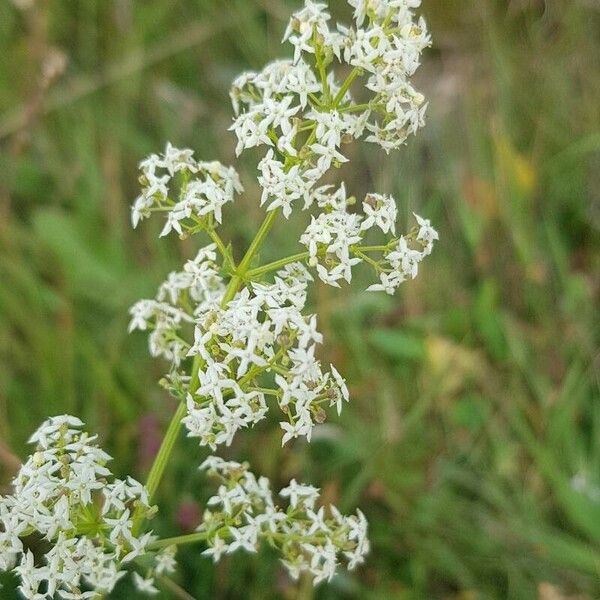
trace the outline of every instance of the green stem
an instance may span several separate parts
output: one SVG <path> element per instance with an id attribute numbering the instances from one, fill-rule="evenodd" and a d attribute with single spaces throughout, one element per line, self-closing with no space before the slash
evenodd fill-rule
<path id="1" fill-rule="evenodd" d="M 217 246 L 226 263 L 234 270 L 235 266 L 227 249 L 223 241 L 218 234 L 214 229 L 207 229 L 208 234 Z"/>
<path id="2" fill-rule="evenodd" d="M 181 419 L 186 415 L 186 404 L 181 401 L 170 423 L 160 448 L 149 473 L 146 485 L 150 500 L 154 497 L 167 464 L 168 459 L 171 453 L 179 431 L 179 426 Z"/>
<path id="3" fill-rule="evenodd" d="M 384 252 L 390 249 L 392 244 L 386 244 L 388 245 L 368 246 L 354 246 L 350 249 L 357 250 L 361 252 Z M 397 241 L 395 239 L 394 243 Z"/>
<path id="4" fill-rule="evenodd" d="M 263 393 L 263 394 L 277 397 L 281 396 L 281 392 L 273 389 L 260 387 L 250 387 L 245 391 L 251 391 Z"/>
<path id="5" fill-rule="evenodd" d="M 253 280 L 260 276 L 280 269 L 289 264 L 297 262 L 302 262 L 310 257 L 309 251 L 305 251 L 261 266 L 251 270 L 247 271 L 246 275 L 249 279 Z M 351 249 L 365 252 L 384 252 L 390 249 L 391 245 L 368 246 L 355 246 Z M 318 252 L 322 256 L 325 252 Z"/>
<path id="6" fill-rule="evenodd" d="M 309 574 L 305 573 L 300 579 L 296 600 L 312 600 L 314 597 L 314 587 L 312 578 Z"/>
<path id="7" fill-rule="evenodd" d="M 313 34 L 313 38 L 315 49 L 315 59 L 318 72 L 320 77 L 323 90 L 325 104 L 328 104 L 331 100 L 331 95 L 329 85 L 327 80 L 327 76 L 326 69 L 324 64 L 320 45 L 317 41 L 317 34 L 316 29 Z"/>
<path id="8" fill-rule="evenodd" d="M 339 111 L 344 113 L 361 111 L 360 112 L 373 108 L 371 107 L 373 106 L 369 103 L 365 103 L 361 104 L 357 104 L 348 106 L 344 108 L 340 108 Z"/>
<path id="9" fill-rule="evenodd" d="M 375 269 L 377 273 L 379 273 L 381 268 L 379 264 L 368 256 L 362 252 L 357 248 L 354 248 L 353 251 L 354 254 L 369 264 Z"/>
<path id="10" fill-rule="evenodd" d="M 259 276 L 279 269 L 291 263 L 302 261 L 310 257 L 309 252 L 302 252 L 273 262 L 251 270 L 247 272 L 247 276 L 251 279 L 254 279 Z"/>
<path id="11" fill-rule="evenodd" d="M 156 492 L 162 478 L 175 443 L 181 426 L 181 422 L 187 411 L 186 403 L 181 401 L 175 413 L 172 418 L 157 454 L 151 467 L 146 484 L 146 488 L 148 491 L 150 503 Z M 144 517 L 139 513 L 134 518 L 132 529 L 133 536 L 140 532 L 144 522 Z"/>
<path id="12" fill-rule="evenodd" d="M 260 228 L 238 267 L 235 275 L 230 282 L 229 286 L 223 299 L 223 303 L 226 304 L 231 301 L 241 286 L 248 273 L 249 268 L 256 255 L 259 251 L 280 213 L 280 209 L 276 209 L 268 213 Z"/>
<path id="13" fill-rule="evenodd" d="M 152 551 L 162 549 L 171 546 L 178 546 L 196 543 L 206 540 L 206 533 L 195 533 L 158 540 L 148 545 L 148 549 Z"/>
<path id="14" fill-rule="evenodd" d="M 345 95 L 350 88 L 352 84 L 355 80 L 362 72 L 360 68 L 354 68 L 348 77 L 347 77 L 334 99 L 332 108 L 337 108 L 339 104 L 343 99 Z"/>
<path id="15" fill-rule="evenodd" d="M 172 592 L 172 594 L 181 600 L 195 600 L 194 597 L 189 594 L 175 582 L 170 578 L 164 575 L 159 576 L 159 580 L 163 587 L 166 588 Z"/>

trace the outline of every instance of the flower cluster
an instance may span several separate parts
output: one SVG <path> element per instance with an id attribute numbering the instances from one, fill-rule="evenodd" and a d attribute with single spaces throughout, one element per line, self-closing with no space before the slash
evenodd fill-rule
<path id="1" fill-rule="evenodd" d="M 423 125 L 427 105 L 422 95 L 409 82 L 419 66 L 421 52 L 431 43 L 424 20 L 415 18 L 413 10 L 421 4 L 416 0 L 352 0 L 348 3 L 355 8 L 353 26 L 333 25 L 326 5 L 307 0 L 304 8 L 292 16 L 284 36 L 294 47 L 294 59 L 271 62 L 260 72 L 247 72 L 238 77 L 232 86 L 231 97 L 236 117 L 232 127 L 238 138 L 237 152 L 263 145 L 271 148 L 259 165 L 259 181 L 263 190 L 262 203 L 269 203 L 269 211 L 281 206 L 286 217 L 291 213 L 293 203 L 302 197 L 305 208 L 311 205 L 311 191 L 319 179 L 332 167 L 348 161 L 341 148 L 354 139 L 363 138 L 379 145 L 388 152 L 400 146 Z M 353 99 L 353 87 L 359 87 L 356 91 L 359 102 Z M 345 79 L 339 77 L 350 67 Z"/>
<path id="2" fill-rule="evenodd" d="M 267 543 L 281 552 L 283 564 L 295 580 L 304 572 L 309 572 L 314 578 L 315 583 L 333 578 L 341 556 L 346 560 L 350 570 L 362 563 L 369 550 L 366 519 L 359 510 L 354 516 L 344 516 L 333 506 L 316 508 L 320 490 L 314 487 L 300 484 L 294 480 L 278 494 L 289 501 L 285 510 L 276 504 L 268 479 L 261 477 L 257 479 L 247 466 L 234 462 L 227 462 L 217 457 L 210 457 L 199 467 L 218 477 L 221 482 L 216 495 L 210 498 L 203 522 L 198 531 L 204 534 L 209 547 L 204 553 L 217 562 L 223 554 L 229 554 L 241 549 L 251 552 L 256 552 L 260 543 Z"/>
<path id="3" fill-rule="evenodd" d="M 284 444 L 293 437 L 304 436 L 310 440 L 313 427 L 325 418 L 322 405 L 336 406 L 339 413 L 343 401 L 348 399 L 348 392 L 344 381 L 334 367 L 325 374 L 315 354 L 315 346 L 323 341 L 317 329 L 316 315 L 302 315 L 306 301 L 308 284 L 312 278 L 301 263 L 290 264 L 276 273 L 273 283 L 254 283 L 237 294 L 226 306 L 222 306 L 224 283 L 215 269 L 215 246 L 211 245 L 200 251 L 196 259 L 188 263 L 183 273 L 173 274 L 160 289 L 156 300 L 142 301 L 133 307 L 131 329 L 150 329 L 150 348 L 154 354 L 160 354 L 171 360 L 175 370 L 183 357 L 198 357 L 201 362 L 197 385 L 193 387 L 173 372 L 171 378 L 180 384 L 179 394 L 185 396 L 189 412 L 184 421 L 190 436 L 199 438 L 201 443 L 214 449 L 221 444 L 229 445 L 239 430 L 253 425 L 266 417 L 269 398 L 276 403 L 286 418 L 281 424 Z M 186 342 L 180 329 L 186 324 L 194 323 L 194 342 Z"/>
<path id="4" fill-rule="evenodd" d="M 218 223 L 222 223 L 222 207 L 234 200 L 236 194 L 242 193 L 243 189 L 236 171 L 217 162 L 199 162 L 193 159 L 193 151 L 186 149 L 180 150 L 167 143 L 164 155 L 153 154 L 140 164 L 142 193 L 135 201 L 132 212 L 132 223 L 135 228 L 141 220 L 149 217 L 154 212 L 166 212 L 167 220 L 160 237 L 174 231 L 184 236 L 184 223 L 187 229 L 201 226 L 211 218 L 215 219 Z"/>
<path id="5" fill-rule="evenodd" d="M 350 206 L 355 202 L 354 198 L 347 198 L 343 184 L 334 194 L 328 192 L 329 185 L 318 192 L 318 205 L 324 209 L 318 216 L 312 218 L 310 223 L 300 238 L 300 242 L 308 249 L 309 265 L 316 268 L 319 278 L 324 282 L 338 288 L 340 279 L 351 283 L 353 266 L 366 262 L 373 268 L 382 281 L 394 283 L 383 287 L 377 284 L 369 287 L 369 291 L 385 291 L 392 294 L 402 281 L 409 275 L 413 278 L 417 275 L 416 265 L 426 256 L 431 253 L 434 241 L 438 239 L 438 235 L 427 220 L 415 215 L 420 228 L 398 239 L 388 234 L 395 234 L 397 211 L 396 202 L 392 197 L 369 193 L 362 204 L 364 215 L 349 211 Z M 408 272 L 401 266 L 402 260 L 398 261 L 398 252 L 389 252 L 378 262 L 366 254 L 374 252 L 385 253 L 393 248 L 402 248 L 411 255 L 411 268 Z M 384 246 L 360 246 L 366 235 L 372 229 L 379 229 L 390 238 Z M 409 241 L 414 244 L 414 250 L 408 245 Z"/>
<path id="6" fill-rule="evenodd" d="M 367 291 L 384 291 L 392 296 L 399 285 L 408 279 L 414 279 L 418 274 L 419 263 L 431 253 L 434 243 L 439 237 L 437 231 L 431 227 L 430 221 L 415 215 L 418 225 L 418 230 L 412 234 L 418 248 L 411 247 L 409 243 L 411 236 L 401 236 L 398 240 L 394 240 L 387 246 L 391 250 L 385 254 L 382 262 L 377 267 L 380 273 L 380 283 L 371 285 Z"/>
<path id="7" fill-rule="evenodd" d="M 182 272 L 172 272 L 160 287 L 155 299 L 140 300 L 130 310 L 131 319 L 129 328 L 130 332 L 136 330 L 149 331 L 149 348 L 152 356 L 163 357 L 177 367 L 189 352 L 190 346 L 181 336 L 181 329 L 187 325 L 192 328 L 196 316 L 219 306 L 225 287 L 216 262 L 216 246 L 212 244 L 200 250 L 195 259 L 187 261 Z"/>
<path id="8" fill-rule="evenodd" d="M 121 568 L 147 552 L 148 545 L 154 538 L 150 532 L 139 536 L 134 530 L 134 515 L 151 515 L 153 511 L 144 486 L 130 477 L 125 480 L 114 479 L 106 465 L 111 457 L 96 445 L 96 438 L 81 430 L 83 423 L 75 417 L 61 416 L 47 419 L 29 440 L 37 446 L 35 452 L 22 466 L 13 482 L 14 494 L 0 498 L 0 570 L 14 570 L 21 580 L 20 590 L 25 599 L 36 600 L 58 596 L 70 600 L 94 598 L 99 594 L 109 593 L 126 572 Z M 43 562 L 41 554 L 27 546 L 39 538 L 34 548 L 43 548 Z M 164 569 L 164 559 L 159 559 L 160 563 Z"/>
<path id="9" fill-rule="evenodd" d="M 329 170 L 349 161 L 346 146 L 358 138 L 378 144 L 387 152 L 400 146 L 424 124 L 425 98 L 410 84 L 429 39 L 424 21 L 414 14 L 421 0 L 347 0 L 355 15 L 351 27 L 333 23 L 326 4 L 306 0 L 303 8 L 292 16 L 283 38 L 294 47 L 294 58 L 274 61 L 259 72 L 245 72 L 234 81 L 230 93 L 235 115 L 231 128 L 237 137 L 236 154 L 261 146 L 266 151 L 258 161 L 258 181 L 267 217 L 240 263 L 217 233 L 222 207 L 243 189 L 234 170 L 194 162 L 191 150 L 179 150 L 168 144 L 164 156 L 152 156 L 141 164 L 143 191 L 133 208 L 134 225 L 152 212 L 166 212 L 167 221 L 162 234 L 175 230 L 182 236 L 203 232 L 213 241 L 179 272 L 171 273 L 154 300 L 144 300 L 133 306 L 130 329 L 148 330 L 151 354 L 165 357 L 172 365 L 163 383 L 186 409 L 182 421 L 189 435 L 212 449 L 231 444 L 237 433 L 262 421 L 273 407 L 281 412 L 282 445 L 299 436 L 310 440 L 314 427 L 326 420 L 325 407 L 336 407 L 338 414 L 349 395 L 345 380 L 333 366 L 323 370 L 316 350 L 322 342 L 315 315 L 305 314 L 308 287 L 315 276 L 332 287 L 351 282 L 354 268 L 363 263 L 373 269 L 377 282 L 367 289 L 393 294 L 402 282 L 416 277 L 420 263 L 431 252 L 438 235 L 427 220 L 415 215 L 417 225 L 403 235 L 396 235 L 398 208 L 392 196 L 370 193 L 360 202 L 348 195 L 344 183 L 336 187 L 321 181 Z M 316 489 L 293 482 L 281 494 L 290 496 L 290 506 L 286 512 L 276 507 L 266 479 L 256 479 L 245 467 L 212 457 L 205 465 L 222 478 L 219 494 L 212 499 L 201 529 L 208 536 L 209 554 L 216 557 L 241 547 L 253 552 L 260 538 L 280 548 L 292 576 L 308 570 L 319 581 L 332 577 L 341 552 L 352 566 L 359 563 L 368 549 L 364 516 L 344 518 L 335 510 L 315 509 Z M 305 252 L 252 268 L 258 251 L 279 213 L 288 219 L 298 206 L 313 213 L 299 241 Z M 176 175 L 180 191 L 172 199 L 167 186 Z"/>

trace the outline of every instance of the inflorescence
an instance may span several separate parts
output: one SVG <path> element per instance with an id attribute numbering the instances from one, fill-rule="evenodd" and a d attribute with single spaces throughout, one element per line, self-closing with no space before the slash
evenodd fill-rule
<path id="1" fill-rule="evenodd" d="M 70 600 L 96 598 L 99 594 L 109 593 L 126 573 L 125 568 L 142 556 L 147 556 L 149 545 L 155 539 L 151 533 L 138 534 L 134 532 L 133 514 L 151 516 L 155 509 L 149 505 L 148 495 L 143 485 L 129 476 L 126 480 L 115 479 L 107 465 L 111 457 L 97 446 L 95 437 L 81 430 L 83 423 L 74 416 L 48 418 L 29 440 L 37 449 L 22 467 L 13 482 L 13 494 L 0 498 L 0 570 L 14 569 L 21 582 L 19 589 L 25 598 L 39 600 L 58 596 Z M 154 555 L 153 573 L 165 572 L 169 565 L 164 560 L 171 550 Z M 142 577 L 135 571 L 135 579 Z"/>
<path id="2" fill-rule="evenodd" d="M 316 351 L 323 340 L 315 315 L 305 313 L 309 286 L 316 278 L 333 287 L 350 282 L 359 264 L 372 268 L 376 281 L 367 290 L 393 294 L 403 282 L 416 278 L 421 261 L 431 253 L 438 235 L 428 220 L 415 215 L 416 223 L 406 234 L 396 235 L 398 209 L 393 197 L 370 192 L 360 203 L 344 187 L 323 182 L 325 174 L 349 161 L 347 148 L 355 139 L 377 144 L 387 153 L 400 147 L 423 126 L 427 102 L 410 82 L 430 41 L 424 20 L 414 14 L 421 0 L 348 0 L 355 18 L 351 26 L 333 23 L 326 4 L 306 0 L 304 8 L 293 15 L 283 37 L 293 46 L 293 58 L 277 60 L 258 72 L 244 73 L 235 80 L 230 93 L 235 116 L 231 129 L 237 138 L 237 155 L 251 148 L 266 147 L 257 169 L 266 219 L 240 262 L 218 233 L 226 207 L 245 191 L 236 170 L 216 162 L 197 161 L 192 151 L 167 144 L 164 154 L 153 154 L 139 165 L 142 190 L 132 209 L 133 227 L 157 212 L 165 217 L 160 236 L 205 234 L 210 242 L 178 272 L 171 273 L 152 299 L 139 301 L 131 310 L 130 330 L 148 331 L 150 354 L 165 358 L 171 365 L 162 383 L 181 404 L 169 431 L 176 433 L 180 425 L 212 451 L 230 445 L 240 430 L 254 426 L 274 410 L 279 414 L 282 445 L 302 436 L 309 442 L 314 428 L 326 419 L 326 407 L 339 411 L 350 398 L 344 377 L 332 366 L 323 367 Z M 318 489 L 292 481 L 279 495 L 288 501 L 287 509 L 279 507 L 266 478 L 253 476 L 246 465 L 211 456 L 200 467 L 220 480 L 218 491 L 208 502 L 201 527 L 189 537 L 158 540 L 150 533 L 141 533 L 144 521 L 156 511 L 150 502 L 173 444 L 164 442 L 146 487 L 133 479 L 115 480 L 106 465 L 109 458 L 73 417 L 56 417 L 46 422 L 31 439 L 38 446 L 14 481 L 14 494 L 0 499 L 0 569 L 16 571 L 25 598 L 95 598 L 109 592 L 129 569 L 139 592 L 156 594 L 155 577 L 175 570 L 175 545 L 204 540 L 214 561 L 240 548 L 254 553 L 261 541 L 277 548 L 291 577 L 312 573 L 315 583 L 332 578 L 342 557 L 351 569 L 362 562 L 369 548 L 365 515 L 344 516 L 334 507 L 317 506 Z M 256 267 L 257 254 L 279 214 L 286 218 L 299 209 L 310 212 L 310 219 L 299 240 L 300 253 Z"/>

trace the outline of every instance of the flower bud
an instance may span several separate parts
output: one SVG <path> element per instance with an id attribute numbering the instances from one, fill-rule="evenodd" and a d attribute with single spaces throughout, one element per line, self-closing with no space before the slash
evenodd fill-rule
<path id="1" fill-rule="evenodd" d="M 277 343 L 284 348 L 289 346 L 290 344 L 290 338 L 288 334 L 284 333 L 281 333 L 277 338 Z"/>
<path id="2" fill-rule="evenodd" d="M 327 414 L 325 410 L 321 407 L 317 407 L 315 411 L 314 409 L 313 416 L 314 419 L 317 424 L 321 424 L 325 422 L 327 418 Z"/>

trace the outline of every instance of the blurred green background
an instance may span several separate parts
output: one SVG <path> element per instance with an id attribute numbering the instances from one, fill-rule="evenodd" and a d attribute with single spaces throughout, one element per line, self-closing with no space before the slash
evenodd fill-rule
<path id="1" fill-rule="evenodd" d="M 165 588 L 160 597 L 208 599 L 585 600 L 600 598 L 600 425 L 598 334 L 600 191 L 600 4 L 595 0 L 426 0 L 424 8 L 435 40 L 417 80 L 431 102 L 428 127 L 401 152 L 387 157 L 370 145 L 357 148 L 351 166 L 340 173 L 356 196 L 369 190 L 395 194 L 404 226 L 414 210 L 432 219 L 442 239 L 416 281 L 405 285 L 396 298 L 361 293 L 359 284 L 342 292 L 320 286 L 312 297 L 326 341 L 321 355 L 348 377 L 353 399 L 340 419 L 332 418 L 309 448 L 300 443 L 281 449 L 275 420 L 240 436 L 229 454 L 251 460 L 254 470 L 272 477 L 277 487 L 294 476 L 320 485 L 326 499 L 348 510 L 361 505 L 371 522 L 372 552 L 365 567 L 313 592 L 306 582 L 291 583 L 268 550 L 258 556 L 234 555 L 215 568 L 197 546 L 183 551 L 177 582 L 192 595 Z M 234 163 L 228 84 L 238 72 L 290 53 L 279 42 L 288 17 L 298 0 L 0 0 L 0 489 L 6 490 L 31 433 L 46 415 L 69 412 L 82 416 L 115 457 L 114 471 L 143 478 L 174 405 L 156 384 L 165 366 L 148 357 L 144 335 L 127 335 L 127 308 L 140 297 L 150 297 L 169 271 L 193 254 L 198 241 L 158 241 L 159 222 L 149 222 L 133 233 L 129 225 L 129 206 L 137 192 L 137 162 L 166 143 L 192 147 L 200 157 Z M 204 452 L 182 438 L 160 492 L 161 515 L 153 527 L 170 536 L 194 527 L 211 486 L 195 471 Z M 249 193 L 227 214 L 224 236 L 242 249 L 262 219 L 252 155 L 237 163 Z M 264 260 L 296 252 L 302 217 L 273 233 Z M 6 576 L 2 599 L 14 599 L 12 578 Z M 111 598 L 133 597 L 125 584 Z"/>

